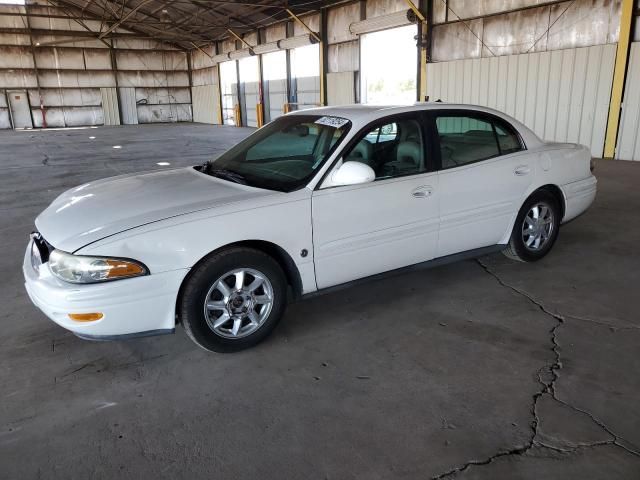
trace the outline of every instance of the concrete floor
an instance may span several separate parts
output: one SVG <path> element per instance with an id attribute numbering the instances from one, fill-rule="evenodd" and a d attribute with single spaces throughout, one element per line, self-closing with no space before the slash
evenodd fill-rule
<path id="1" fill-rule="evenodd" d="M 111 343 L 84 342 L 47 320 L 28 300 L 22 285 L 21 261 L 34 218 L 58 193 L 81 182 L 125 172 L 158 168 L 155 162 L 168 161 L 174 166 L 200 163 L 245 136 L 250 130 L 183 124 L 39 132 L 0 132 L 0 322 L 0 478 L 108 478 L 358 479 L 423 478 L 623 479 L 640 478 L 640 249 L 640 164 L 599 161 L 596 172 L 600 181 L 597 201 L 588 213 L 564 227 L 552 254 L 537 264 L 512 263 L 500 254 L 367 284 L 293 305 L 272 337 L 255 349 L 232 355 L 208 354 L 193 345 L 180 328 L 175 335 Z"/>

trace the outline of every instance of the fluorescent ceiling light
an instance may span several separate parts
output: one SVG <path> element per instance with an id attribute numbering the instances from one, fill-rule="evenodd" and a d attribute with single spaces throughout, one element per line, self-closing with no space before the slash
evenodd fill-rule
<path id="1" fill-rule="evenodd" d="M 313 44 L 315 39 L 309 34 L 279 40 L 278 45 L 280 49 L 292 49 Z"/>
<path id="2" fill-rule="evenodd" d="M 279 42 L 273 42 L 269 43 L 258 45 L 254 47 L 253 48 L 254 53 L 259 54 L 264 54 L 273 52 L 279 50 L 278 43 Z"/>
<path id="3" fill-rule="evenodd" d="M 235 60 L 248 57 L 252 55 L 252 51 L 248 48 L 247 48 L 239 50 L 233 51 L 229 53 L 229 58 L 233 60 Z"/>
<path id="4" fill-rule="evenodd" d="M 405 10 L 391 14 L 375 17 L 357 22 L 351 23 L 348 30 L 353 34 L 357 35 L 392 28 L 408 25 L 417 21 L 415 14 L 412 10 Z"/>

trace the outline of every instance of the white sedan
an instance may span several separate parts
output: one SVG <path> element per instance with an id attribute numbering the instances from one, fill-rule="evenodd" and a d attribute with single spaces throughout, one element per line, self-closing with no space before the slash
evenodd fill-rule
<path id="1" fill-rule="evenodd" d="M 421 264 L 426 266 L 501 250 L 512 258 L 529 262 L 544 258 L 556 240 L 560 225 L 585 211 L 593 201 L 597 190 L 588 148 L 579 145 L 542 142 L 531 130 L 509 116 L 483 107 L 435 103 L 398 107 L 351 106 L 298 111 L 274 120 L 213 161 L 200 166 L 128 175 L 88 183 L 61 194 L 38 218 L 24 260 L 25 285 L 31 300 L 52 320 L 85 339 L 114 339 L 173 332 L 179 322 L 196 344 L 210 351 L 230 352 L 250 347 L 267 337 L 283 315 L 287 301 L 370 276 Z"/>

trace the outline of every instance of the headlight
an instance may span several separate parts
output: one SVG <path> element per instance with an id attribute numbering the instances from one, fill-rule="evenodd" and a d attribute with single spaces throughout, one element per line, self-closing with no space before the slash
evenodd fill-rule
<path id="1" fill-rule="evenodd" d="M 52 273 L 63 281 L 80 284 L 93 283 L 140 276 L 149 274 L 147 268 L 143 265 L 133 260 L 103 257 L 82 256 L 69 254 L 55 249 L 50 255 L 49 260 L 49 267 Z"/>

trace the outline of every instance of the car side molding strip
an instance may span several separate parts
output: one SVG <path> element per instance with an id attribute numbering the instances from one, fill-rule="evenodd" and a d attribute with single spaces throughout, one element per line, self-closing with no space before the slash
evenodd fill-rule
<path id="1" fill-rule="evenodd" d="M 485 255 L 502 251 L 507 247 L 507 244 L 498 244 L 490 246 L 479 248 L 453 254 L 401 268 L 392 270 L 333 286 L 321 289 L 310 293 L 305 294 L 300 298 L 306 299 L 338 291 L 375 280 L 383 279 L 418 270 L 423 270 L 453 263 L 459 261 L 478 258 Z"/>

